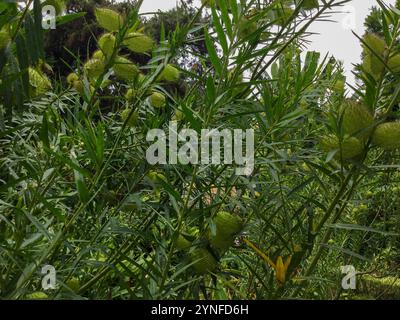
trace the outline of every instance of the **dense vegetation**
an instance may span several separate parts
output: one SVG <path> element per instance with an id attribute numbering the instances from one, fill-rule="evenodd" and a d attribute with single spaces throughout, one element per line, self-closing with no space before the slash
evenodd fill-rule
<path id="1" fill-rule="evenodd" d="M 366 21 L 367 33 L 353 37 L 363 45 L 363 62 L 355 68 L 357 86 L 346 88 L 341 62 L 304 49 L 311 23 L 327 19 L 348 0 L 255 0 L 203 1 L 202 8 L 194 8 L 190 0 L 172 11 L 149 18 L 138 15 L 142 1 L 113 5 L 106 1 L 29 0 L 25 6 L 0 2 L 0 297 L 4 299 L 279 299 L 296 298 L 319 299 L 400 298 L 399 268 L 400 196 L 399 150 L 400 146 L 400 47 L 399 43 L 400 11 L 379 2 Z M 255 169 L 250 176 L 236 176 L 235 165 L 150 165 L 146 159 L 146 133 L 153 128 L 167 129 L 171 120 L 177 121 L 179 128 L 255 129 Z M 47 4 L 56 5 L 58 14 L 56 30 L 43 30 L 41 8 Z M 358 272 L 356 290 L 343 290 L 341 266 L 352 265 Z M 43 265 L 53 265 L 57 272 L 56 289 L 42 290 Z"/>

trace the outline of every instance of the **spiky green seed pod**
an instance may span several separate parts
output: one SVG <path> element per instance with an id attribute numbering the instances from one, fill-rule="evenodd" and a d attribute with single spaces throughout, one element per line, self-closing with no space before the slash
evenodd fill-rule
<path id="1" fill-rule="evenodd" d="M 320 8 L 319 7 L 319 5 L 318 0 L 305 0 L 302 5 L 302 9 L 307 10 L 311 10 Z"/>
<path id="2" fill-rule="evenodd" d="M 206 273 L 215 271 L 218 265 L 217 261 L 214 257 L 207 249 L 203 248 L 196 248 L 190 254 L 191 261 L 194 262 L 193 267 L 198 274 L 206 274 Z"/>
<path id="3" fill-rule="evenodd" d="M 48 299 L 48 295 L 46 293 L 42 292 L 33 292 L 33 293 L 26 295 L 26 299 L 29 300 L 43 300 Z"/>
<path id="4" fill-rule="evenodd" d="M 160 81 L 164 81 L 172 83 L 175 83 L 179 81 L 180 77 L 180 72 L 177 68 L 170 64 L 168 64 L 163 70 L 159 76 L 158 80 Z"/>
<path id="5" fill-rule="evenodd" d="M 242 220 L 238 217 L 228 212 L 224 211 L 219 211 L 213 219 L 217 229 L 217 234 L 218 232 L 224 235 L 236 235 L 242 230 L 243 226 Z"/>
<path id="6" fill-rule="evenodd" d="M 213 221 L 215 225 L 216 229 L 215 235 L 211 234 L 211 230 L 209 233 L 209 240 L 211 245 L 218 250 L 225 251 L 231 247 L 234 241 L 234 237 L 242 230 L 243 224 L 240 218 L 231 214 L 227 212 L 222 211 L 217 213 Z"/>
<path id="7" fill-rule="evenodd" d="M 133 52 L 136 53 L 144 53 L 149 52 L 153 49 L 154 45 L 154 42 L 152 38 L 148 36 L 141 33 L 135 32 L 133 33 L 129 33 L 123 43 L 126 46 Z"/>
<path id="8" fill-rule="evenodd" d="M 180 251 L 187 250 L 192 246 L 192 244 L 186 237 L 181 234 L 179 234 L 178 238 L 176 240 L 175 245 L 176 249 Z"/>
<path id="9" fill-rule="evenodd" d="M 400 71 L 400 54 L 396 54 L 388 60 L 387 65 L 391 71 L 395 73 L 399 73 Z"/>
<path id="10" fill-rule="evenodd" d="M 166 98 L 164 94 L 158 92 L 154 92 L 150 97 L 150 101 L 151 105 L 155 108 L 163 108 L 166 104 Z"/>
<path id="11" fill-rule="evenodd" d="M 93 59 L 103 61 L 105 61 L 106 57 L 102 51 L 101 50 L 97 50 L 93 53 L 92 58 Z"/>
<path id="12" fill-rule="evenodd" d="M 47 77 L 40 72 L 35 69 L 29 67 L 28 71 L 29 75 L 30 90 L 30 96 L 32 97 L 36 97 L 45 93 L 52 89 L 52 87 L 51 83 Z"/>
<path id="13" fill-rule="evenodd" d="M 184 119 L 185 118 L 185 114 L 180 110 L 176 110 L 172 118 L 172 120 L 176 121 L 180 121 Z"/>
<path id="14" fill-rule="evenodd" d="M 131 88 L 129 89 L 128 89 L 125 95 L 125 99 L 129 102 L 133 102 L 136 95 L 136 90 Z"/>
<path id="15" fill-rule="evenodd" d="M 8 33 L 4 30 L 0 30 L 0 51 L 4 49 L 8 44 L 10 41 L 10 37 Z"/>
<path id="16" fill-rule="evenodd" d="M 362 141 L 367 141 L 371 134 L 372 134 L 374 122 L 374 118 L 368 108 L 361 103 L 353 100 L 348 100 L 341 106 L 341 112 L 343 119 L 342 126 L 343 124 L 344 133 L 351 136 L 355 136 Z"/>
<path id="17" fill-rule="evenodd" d="M 322 139 L 321 144 L 323 149 L 327 152 L 338 150 L 338 151 L 335 155 L 335 159 L 342 160 L 340 159 L 347 160 L 352 159 L 362 154 L 364 147 L 362 143 L 357 138 L 353 137 L 345 137 L 341 143 L 336 136 L 331 135 Z"/>
<path id="18" fill-rule="evenodd" d="M 67 280 L 66 284 L 73 292 L 77 293 L 79 291 L 80 287 L 80 282 L 78 278 L 76 277 L 72 277 L 71 279 Z"/>
<path id="19" fill-rule="evenodd" d="M 364 44 L 363 42 L 364 53 L 367 54 L 372 54 L 370 53 L 383 57 L 386 52 L 388 48 L 384 39 L 374 33 L 366 33 L 363 38 Z"/>
<path id="20" fill-rule="evenodd" d="M 135 127 L 137 124 L 139 115 L 137 111 L 134 111 L 131 115 L 132 110 L 128 108 L 121 112 L 121 118 L 123 121 L 123 122 L 127 121 L 128 126 L 133 127 Z M 129 118 L 129 120 L 128 121 L 128 116 Z M 130 115 L 130 118 L 129 116 Z"/>
<path id="21" fill-rule="evenodd" d="M 104 61 L 97 59 L 91 59 L 84 65 L 84 69 L 87 76 L 90 80 L 97 80 L 104 72 L 105 66 Z"/>
<path id="22" fill-rule="evenodd" d="M 238 38 L 242 40 L 245 39 L 250 36 L 256 32 L 258 27 L 256 22 L 255 21 L 251 21 L 248 19 L 244 17 L 240 20 L 240 21 L 238 25 Z"/>
<path id="23" fill-rule="evenodd" d="M 107 30 L 111 32 L 114 32 L 119 31 L 123 24 L 123 19 L 121 15 L 117 12 L 113 10 L 105 8 L 96 8 L 95 11 L 95 15 L 98 22 L 100 26 Z"/>
<path id="24" fill-rule="evenodd" d="M 114 63 L 113 69 L 115 73 L 116 76 L 122 80 L 129 82 L 133 82 L 137 77 L 139 73 L 139 70 L 137 66 L 132 62 L 128 59 L 123 57 L 117 57 L 115 60 L 115 65 Z"/>
<path id="25" fill-rule="evenodd" d="M 372 141 L 374 145 L 381 147 L 383 149 L 388 151 L 398 149 L 400 148 L 400 122 L 389 122 L 378 125 L 374 132 Z"/>
<path id="26" fill-rule="evenodd" d="M 105 33 L 107 34 L 102 35 L 98 41 L 98 43 L 99 47 L 106 57 L 110 57 L 112 54 L 116 45 L 116 40 L 115 36 L 109 33 Z"/>
<path id="27" fill-rule="evenodd" d="M 363 39 L 364 42 L 363 45 L 364 54 L 363 67 L 365 71 L 377 79 L 385 69 L 385 65 L 382 61 L 385 57 L 388 48 L 384 40 L 379 36 L 373 33 L 366 33 Z"/>
<path id="28" fill-rule="evenodd" d="M 345 81 L 340 79 L 336 81 L 333 88 L 335 92 L 341 93 L 345 91 Z"/>
<path id="29" fill-rule="evenodd" d="M 75 73 L 70 73 L 67 77 L 67 82 L 69 85 L 73 85 L 74 82 L 79 80 L 79 78 L 77 74 Z"/>
<path id="30" fill-rule="evenodd" d="M 364 56 L 363 63 L 363 68 L 365 71 L 376 79 L 378 79 L 380 75 L 381 75 L 385 68 L 385 66 L 379 58 L 373 55 L 369 54 L 368 54 Z"/>
<path id="31" fill-rule="evenodd" d="M 65 3 L 63 0 L 46 0 L 42 5 L 42 7 L 49 5 L 54 7 L 57 15 L 60 15 L 65 9 L 66 8 Z"/>

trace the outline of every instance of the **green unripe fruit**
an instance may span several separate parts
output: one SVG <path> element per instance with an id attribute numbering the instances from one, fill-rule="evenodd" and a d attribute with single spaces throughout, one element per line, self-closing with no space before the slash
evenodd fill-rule
<path id="1" fill-rule="evenodd" d="M 339 93 L 340 93 L 344 92 L 345 88 L 345 81 L 341 80 L 337 80 L 334 85 L 334 91 L 338 92 Z"/>
<path id="2" fill-rule="evenodd" d="M 190 254 L 191 261 L 194 262 L 193 267 L 198 274 L 206 274 L 206 273 L 215 271 L 218 265 L 217 261 L 214 257 L 207 249 L 203 248 L 196 248 Z"/>
<path id="3" fill-rule="evenodd" d="M 148 178 L 154 183 L 159 183 L 161 179 L 162 180 L 166 182 L 167 181 L 166 177 L 162 174 L 155 171 L 150 171 L 147 175 Z"/>
<path id="4" fill-rule="evenodd" d="M 335 154 L 335 158 L 339 160 L 341 159 L 346 160 L 352 159 L 358 156 L 363 152 L 364 148 L 362 143 L 357 138 L 353 137 L 345 137 L 341 144 L 339 140 L 336 136 L 328 136 L 323 138 L 321 142 L 322 147 L 326 152 L 330 152 L 336 150 L 340 150 Z"/>
<path id="5" fill-rule="evenodd" d="M 240 218 L 228 212 L 222 211 L 217 213 L 213 220 L 215 224 L 218 232 L 224 235 L 232 235 L 232 236 L 237 234 L 242 230 L 243 224 Z"/>
<path id="6" fill-rule="evenodd" d="M 67 77 L 67 83 L 71 85 L 73 85 L 74 82 L 79 80 L 79 78 L 77 74 L 75 73 L 70 73 Z"/>
<path id="7" fill-rule="evenodd" d="M 104 8 L 96 8 L 95 11 L 95 15 L 98 22 L 100 26 L 107 30 L 111 32 L 115 31 L 119 31 L 123 24 L 123 19 L 121 15 L 117 12 L 113 10 Z"/>
<path id="8" fill-rule="evenodd" d="M 361 140 L 366 142 L 372 133 L 374 122 L 374 118 L 368 108 L 359 102 L 352 100 L 348 100 L 341 106 L 341 111 L 343 119 L 342 125 L 345 133 L 351 136 L 355 136 Z"/>
<path id="9" fill-rule="evenodd" d="M 307 10 L 311 10 L 319 8 L 319 5 L 318 0 L 305 0 L 302 5 L 302 9 Z"/>
<path id="10" fill-rule="evenodd" d="M 251 21 L 244 17 L 240 20 L 240 21 L 238 25 L 238 38 L 242 40 L 245 39 L 253 34 L 257 31 L 258 27 L 256 22 L 255 21 Z"/>
<path id="11" fill-rule="evenodd" d="M 102 35 L 98 41 L 98 44 L 101 50 L 104 54 L 106 57 L 110 57 L 112 54 L 116 45 L 116 40 L 115 36 L 109 33 L 105 33 L 107 34 Z"/>
<path id="12" fill-rule="evenodd" d="M 185 114 L 181 111 L 180 110 L 176 110 L 173 116 L 172 120 L 179 121 L 183 120 L 185 118 Z"/>
<path id="13" fill-rule="evenodd" d="M 392 57 L 388 60 L 387 65 L 391 71 L 395 73 L 399 73 L 400 71 L 400 54 L 396 54 L 396 55 Z"/>
<path id="14" fill-rule="evenodd" d="M 368 33 L 364 36 L 363 41 L 364 57 L 363 66 L 366 72 L 370 74 L 375 78 L 378 78 L 383 71 L 385 67 L 384 63 L 380 60 L 385 58 L 385 55 L 387 51 L 387 46 L 384 40 L 379 36 L 373 33 Z"/>
<path id="15" fill-rule="evenodd" d="M 105 66 L 103 61 L 98 59 L 91 59 L 84 65 L 84 69 L 87 76 L 90 80 L 97 80 L 104 72 L 104 70 Z"/>
<path id="16" fill-rule="evenodd" d="M 166 98 L 164 94 L 158 92 L 154 92 L 150 97 L 150 101 L 151 105 L 155 108 L 161 108 L 165 107 L 166 103 Z"/>
<path id="17" fill-rule="evenodd" d="M 123 43 L 133 52 L 138 53 L 144 53 L 149 52 L 153 49 L 154 45 L 154 43 L 153 39 L 148 36 L 141 33 L 134 32 L 136 33 L 129 33 Z"/>
<path id="18" fill-rule="evenodd" d="M 383 57 L 387 49 L 387 46 L 385 41 L 379 36 L 373 33 L 367 33 L 363 38 L 364 44 L 363 42 L 364 53 L 367 54 L 372 54 L 370 53 Z M 371 52 L 372 49 L 374 53 Z"/>
<path id="19" fill-rule="evenodd" d="M 137 124 L 138 119 L 139 115 L 137 111 L 134 111 L 131 115 L 131 112 L 132 110 L 128 108 L 121 112 L 121 120 L 122 118 L 123 122 L 127 121 L 128 126 L 133 127 L 135 127 Z M 129 117 L 129 121 L 128 118 L 128 116 Z M 130 115 L 130 118 L 129 116 Z"/>
<path id="20" fill-rule="evenodd" d="M 137 66 L 132 62 L 130 60 L 123 57 L 117 57 L 115 60 L 115 65 L 114 63 L 113 69 L 115 73 L 116 76 L 122 80 L 129 82 L 133 82 L 139 74 L 139 70 Z"/>
<path id="21" fill-rule="evenodd" d="M 128 89 L 125 95 L 125 99 L 129 102 L 133 102 L 136 95 L 136 90 L 131 88 L 129 89 Z"/>
<path id="22" fill-rule="evenodd" d="M 161 73 L 158 79 L 160 81 L 164 81 L 172 83 L 175 83 L 179 81 L 180 77 L 180 71 L 172 65 L 170 64 L 168 64 Z"/>
<path id="23" fill-rule="evenodd" d="M 67 281 L 66 284 L 70 289 L 76 293 L 79 291 L 80 287 L 80 282 L 78 278 L 74 277 L 73 277 Z"/>
<path id="24" fill-rule="evenodd" d="M 380 147 L 383 149 L 388 151 L 398 149 L 400 148 L 400 122 L 389 122 L 378 125 L 374 132 L 373 136 L 372 141 L 375 145 Z"/>
<path id="25" fill-rule="evenodd" d="M 232 245 L 234 241 L 234 237 L 242 230 L 243 226 L 242 222 L 240 218 L 231 214 L 227 212 L 221 211 L 223 212 L 218 212 L 213 220 L 216 228 L 216 232 L 214 236 L 209 231 L 209 239 L 210 243 L 213 247 L 222 251 L 229 249 Z"/>
<path id="26" fill-rule="evenodd" d="M 7 46 L 11 39 L 10 38 L 9 34 L 5 30 L 1 30 L 0 33 L 0 51 L 4 49 Z"/>
<path id="27" fill-rule="evenodd" d="M 29 79 L 29 83 L 30 85 L 29 89 L 31 97 L 36 97 L 45 93 L 49 91 L 52 87 L 51 83 L 47 77 L 40 72 L 35 69 L 31 68 L 28 69 Z"/>
<path id="28" fill-rule="evenodd" d="M 43 300 L 48 299 L 48 295 L 46 293 L 42 292 L 36 292 L 26 295 L 26 299 L 29 300 Z"/>
<path id="29" fill-rule="evenodd" d="M 104 61 L 106 57 L 102 51 L 101 50 L 97 50 L 93 53 L 92 58 L 96 60 Z"/>
<path id="30" fill-rule="evenodd" d="M 182 235 L 180 234 L 177 239 L 175 243 L 175 245 L 176 249 L 181 251 L 189 249 L 192 245 L 193 244 Z"/>

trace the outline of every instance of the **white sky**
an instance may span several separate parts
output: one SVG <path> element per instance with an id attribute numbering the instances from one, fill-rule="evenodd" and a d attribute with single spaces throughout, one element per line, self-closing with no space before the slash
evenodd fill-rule
<path id="1" fill-rule="evenodd" d="M 351 0 L 347 6 L 342 9 L 345 13 L 336 13 L 331 18 L 337 22 L 318 22 L 313 25 L 310 31 L 317 33 L 308 39 L 312 41 L 308 49 L 321 52 L 322 56 L 328 53 L 332 55 L 337 59 L 343 61 L 346 72 L 348 82 L 354 84 L 354 78 L 351 72 L 353 68 L 352 64 L 360 62 L 361 46 L 357 38 L 352 34 L 352 30 L 360 36 L 364 33 L 363 23 L 365 18 L 368 14 L 370 9 L 373 5 L 377 5 L 376 0 Z M 167 10 L 172 8 L 177 5 L 178 0 L 144 0 L 141 12 L 152 12 L 160 10 Z M 394 5 L 395 0 L 383 0 L 384 3 Z M 195 2 L 199 7 L 201 0 L 195 0 Z M 353 20 L 354 24 L 350 26 Z"/>

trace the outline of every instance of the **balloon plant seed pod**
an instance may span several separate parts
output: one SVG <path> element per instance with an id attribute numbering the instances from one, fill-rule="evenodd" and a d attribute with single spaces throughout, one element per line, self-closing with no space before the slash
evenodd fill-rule
<path id="1" fill-rule="evenodd" d="M 85 63 L 84 68 L 86 74 L 89 80 L 97 80 L 104 72 L 105 66 L 104 61 L 97 59 L 92 59 Z"/>
<path id="2" fill-rule="evenodd" d="M 110 33 L 105 33 L 107 34 L 102 35 L 98 41 L 98 44 L 100 48 L 102 53 L 107 57 L 110 57 L 112 54 L 116 45 L 116 39 L 114 35 Z"/>
<path id="3" fill-rule="evenodd" d="M 129 102 L 133 102 L 136 95 L 136 90 L 132 88 L 131 88 L 129 89 L 128 89 L 125 95 L 125 99 Z"/>
<path id="4" fill-rule="evenodd" d="M 80 280 L 76 277 L 72 277 L 72 278 L 66 281 L 66 285 L 74 292 L 76 293 L 79 292 L 80 286 Z"/>
<path id="5" fill-rule="evenodd" d="M 177 239 L 176 238 L 175 246 L 177 250 L 181 251 L 188 250 L 192 245 L 192 244 L 186 237 L 181 234 L 180 233 Z"/>
<path id="6" fill-rule="evenodd" d="M 116 76 L 122 80 L 129 82 L 133 82 L 139 74 L 139 70 L 137 66 L 132 62 L 129 59 L 119 56 L 115 59 L 115 65 L 114 63 L 113 69 L 114 71 Z"/>
<path id="7" fill-rule="evenodd" d="M 161 108 L 165 107 L 166 103 L 166 98 L 164 94 L 158 92 L 154 92 L 150 97 L 150 101 L 151 105 L 155 108 Z"/>
<path id="8" fill-rule="evenodd" d="M 366 142 L 372 133 L 374 122 L 374 118 L 372 114 L 366 106 L 361 103 L 354 100 L 346 100 L 341 107 L 342 122 L 344 133 L 351 136 L 355 136 L 361 140 Z"/>
<path id="9" fill-rule="evenodd" d="M 129 33 L 126 37 L 123 43 L 130 50 L 135 53 L 141 53 L 141 54 L 149 52 L 153 49 L 154 45 L 154 40 L 150 37 L 144 34 L 136 32 L 132 33 Z"/>
<path id="10" fill-rule="evenodd" d="M 67 83 L 72 86 L 74 82 L 79 80 L 79 78 L 77 74 L 75 73 L 70 73 L 67 77 Z"/>
<path id="11" fill-rule="evenodd" d="M 391 72 L 395 73 L 399 73 L 400 71 L 400 54 L 396 54 L 388 60 L 387 65 Z"/>
<path id="12" fill-rule="evenodd" d="M 107 58 L 106 57 L 102 51 L 101 50 L 97 50 L 93 53 L 92 57 L 93 59 L 103 61 Z"/>
<path id="13" fill-rule="evenodd" d="M 360 140 L 355 137 L 345 137 L 341 143 L 336 136 L 330 135 L 323 138 L 321 143 L 323 150 L 327 152 L 331 152 L 337 150 L 336 155 L 335 153 L 335 158 L 339 160 L 347 160 L 355 158 L 360 155 L 361 155 L 364 150 L 364 147 Z"/>
<path id="14" fill-rule="evenodd" d="M 40 72 L 33 68 L 29 68 L 28 70 L 29 78 L 29 88 L 30 96 L 32 97 L 36 97 L 41 95 L 47 92 L 52 89 L 52 87 L 51 83 L 47 77 Z"/>
<path id="15" fill-rule="evenodd" d="M 96 8 L 95 11 L 95 15 L 98 22 L 101 27 L 111 32 L 114 32 L 119 31 L 123 24 L 123 19 L 121 15 L 117 12 L 113 10 L 105 8 Z"/>
<path id="16" fill-rule="evenodd" d="M 45 300 L 49 298 L 47 294 L 43 292 L 35 292 L 28 294 L 24 297 L 28 300 Z"/>
<path id="17" fill-rule="evenodd" d="M 190 252 L 190 258 L 193 263 L 194 261 L 193 267 L 197 274 L 203 275 L 216 270 L 218 266 L 218 262 L 212 254 L 205 248 L 196 248 Z"/>
<path id="18" fill-rule="evenodd" d="M 372 140 L 373 144 L 385 150 L 395 150 L 400 148 L 400 122 L 387 122 L 377 126 L 374 132 Z"/>
<path id="19" fill-rule="evenodd" d="M 211 245 L 218 250 L 225 251 L 231 247 L 234 241 L 234 237 L 242 230 L 243 224 L 240 218 L 228 212 L 222 211 L 217 213 L 213 220 L 216 228 L 214 236 L 210 229 L 209 234 L 209 240 Z"/>
<path id="20" fill-rule="evenodd" d="M 179 81 L 180 77 L 180 72 L 177 68 L 170 64 L 167 64 L 159 76 L 158 80 L 160 81 L 164 81 L 172 83 L 175 83 Z"/>

